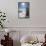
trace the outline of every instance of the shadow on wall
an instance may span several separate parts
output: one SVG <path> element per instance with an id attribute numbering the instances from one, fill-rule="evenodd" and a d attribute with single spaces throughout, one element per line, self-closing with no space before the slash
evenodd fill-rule
<path id="1" fill-rule="evenodd" d="M 20 41 L 14 40 L 13 41 L 13 46 L 21 46 L 21 45 Z"/>

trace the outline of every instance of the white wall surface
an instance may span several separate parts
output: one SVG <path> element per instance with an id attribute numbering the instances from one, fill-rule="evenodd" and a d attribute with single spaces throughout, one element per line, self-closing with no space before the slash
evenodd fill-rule
<path id="1" fill-rule="evenodd" d="M 31 31 L 38 31 L 38 32 L 41 31 L 45 31 L 44 33 L 46 33 L 46 5 L 46 0 L 0 0 L 0 10 L 1 10 L 5 12 L 6 12 L 7 20 L 9 21 L 4 25 L 7 27 L 9 27 L 7 28 L 12 30 L 10 31 L 20 31 L 20 37 L 25 34 L 29 33 L 29 34 L 33 32 Z M 18 19 L 18 2 L 30 2 L 30 18 L 28 19 Z M 18 37 L 17 32 L 16 34 L 17 39 Z M 11 28 L 12 27 L 14 28 Z M 21 27 L 21 28 L 20 29 L 20 27 Z M 36 32 L 36 33 L 37 33 L 37 32 Z"/>
<path id="2" fill-rule="evenodd" d="M 46 5 L 46 0 L 0 0 L 0 10 L 5 11 L 7 16 L 7 18 L 9 22 L 6 23 L 6 27 L 46 27 L 46 7 L 45 3 Z M 18 19 L 18 2 L 30 2 L 30 18 L 28 19 Z"/>

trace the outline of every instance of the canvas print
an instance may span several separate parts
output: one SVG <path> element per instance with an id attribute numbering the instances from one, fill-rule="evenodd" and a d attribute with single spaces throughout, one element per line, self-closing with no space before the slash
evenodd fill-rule
<path id="1" fill-rule="evenodd" d="M 18 17 L 21 18 L 29 18 L 29 2 L 18 2 Z"/>

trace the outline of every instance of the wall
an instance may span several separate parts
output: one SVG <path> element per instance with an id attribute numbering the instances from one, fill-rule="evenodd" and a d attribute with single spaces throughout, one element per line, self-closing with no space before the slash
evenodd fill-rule
<path id="1" fill-rule="evenodd" d="M 8 29 L 10 28 L 13 32 L 13 30 L 16 31 L 20 31 L 21 35 L 20 33 L 20 36 L 26 33 L 27 34 L 29 32 L 34 31 L 46 31 L 46 7 L 45 3 L 46 5 L 46 0 L 0 0 L 0 9 L 5 12 L 6 12 L 8 22 L 5 23 L 5 26 L 9 28 Z M 25 2 L 30 2 L 30 18 L 28 19 L 18 19 L 18 4 L 17 6 L 18 2 L 22 2 L 20 1 L 24 2 L 27 1 Z M 24 31 L 25 33 L 22 32 Z M 31 6 L 31 4 L 32 4 L 32 5 Z M 25 31 L 26 31 L 27 32 L 25 32 Z M 16 35 L 17 35 L 17 34 L 16 33 Z M 46 33 L 46 32 L 45 32 L 45 33 Z"/>
<path id="2" fill-rule="evenodd" d="M 42 1 L 44 0 L 24 0 L 26 1 L 20 0 L 0 0 L 0 8 L 1 10 L 6 12 L 7 17 L 8 21 L 6 25 L 6 27 L 46 27 L 46 6 L 45 3 L 46 5 L 46 0 Z M 18 2 L 30 2 L 30 18 L 28 19 L 18 19 L 18 4 L 17 6 Z M 27 23 L 27 21 L 28 21 L 28 22 Z"/>

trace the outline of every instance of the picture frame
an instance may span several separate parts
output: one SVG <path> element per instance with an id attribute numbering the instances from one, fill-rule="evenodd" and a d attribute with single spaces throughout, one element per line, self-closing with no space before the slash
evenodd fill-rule
<path id="1" fill-rule="evenodd" d="M 29 2 L 18 2 L 18 18 L 29 18 L 29 4 L 30 6 Z"/>

